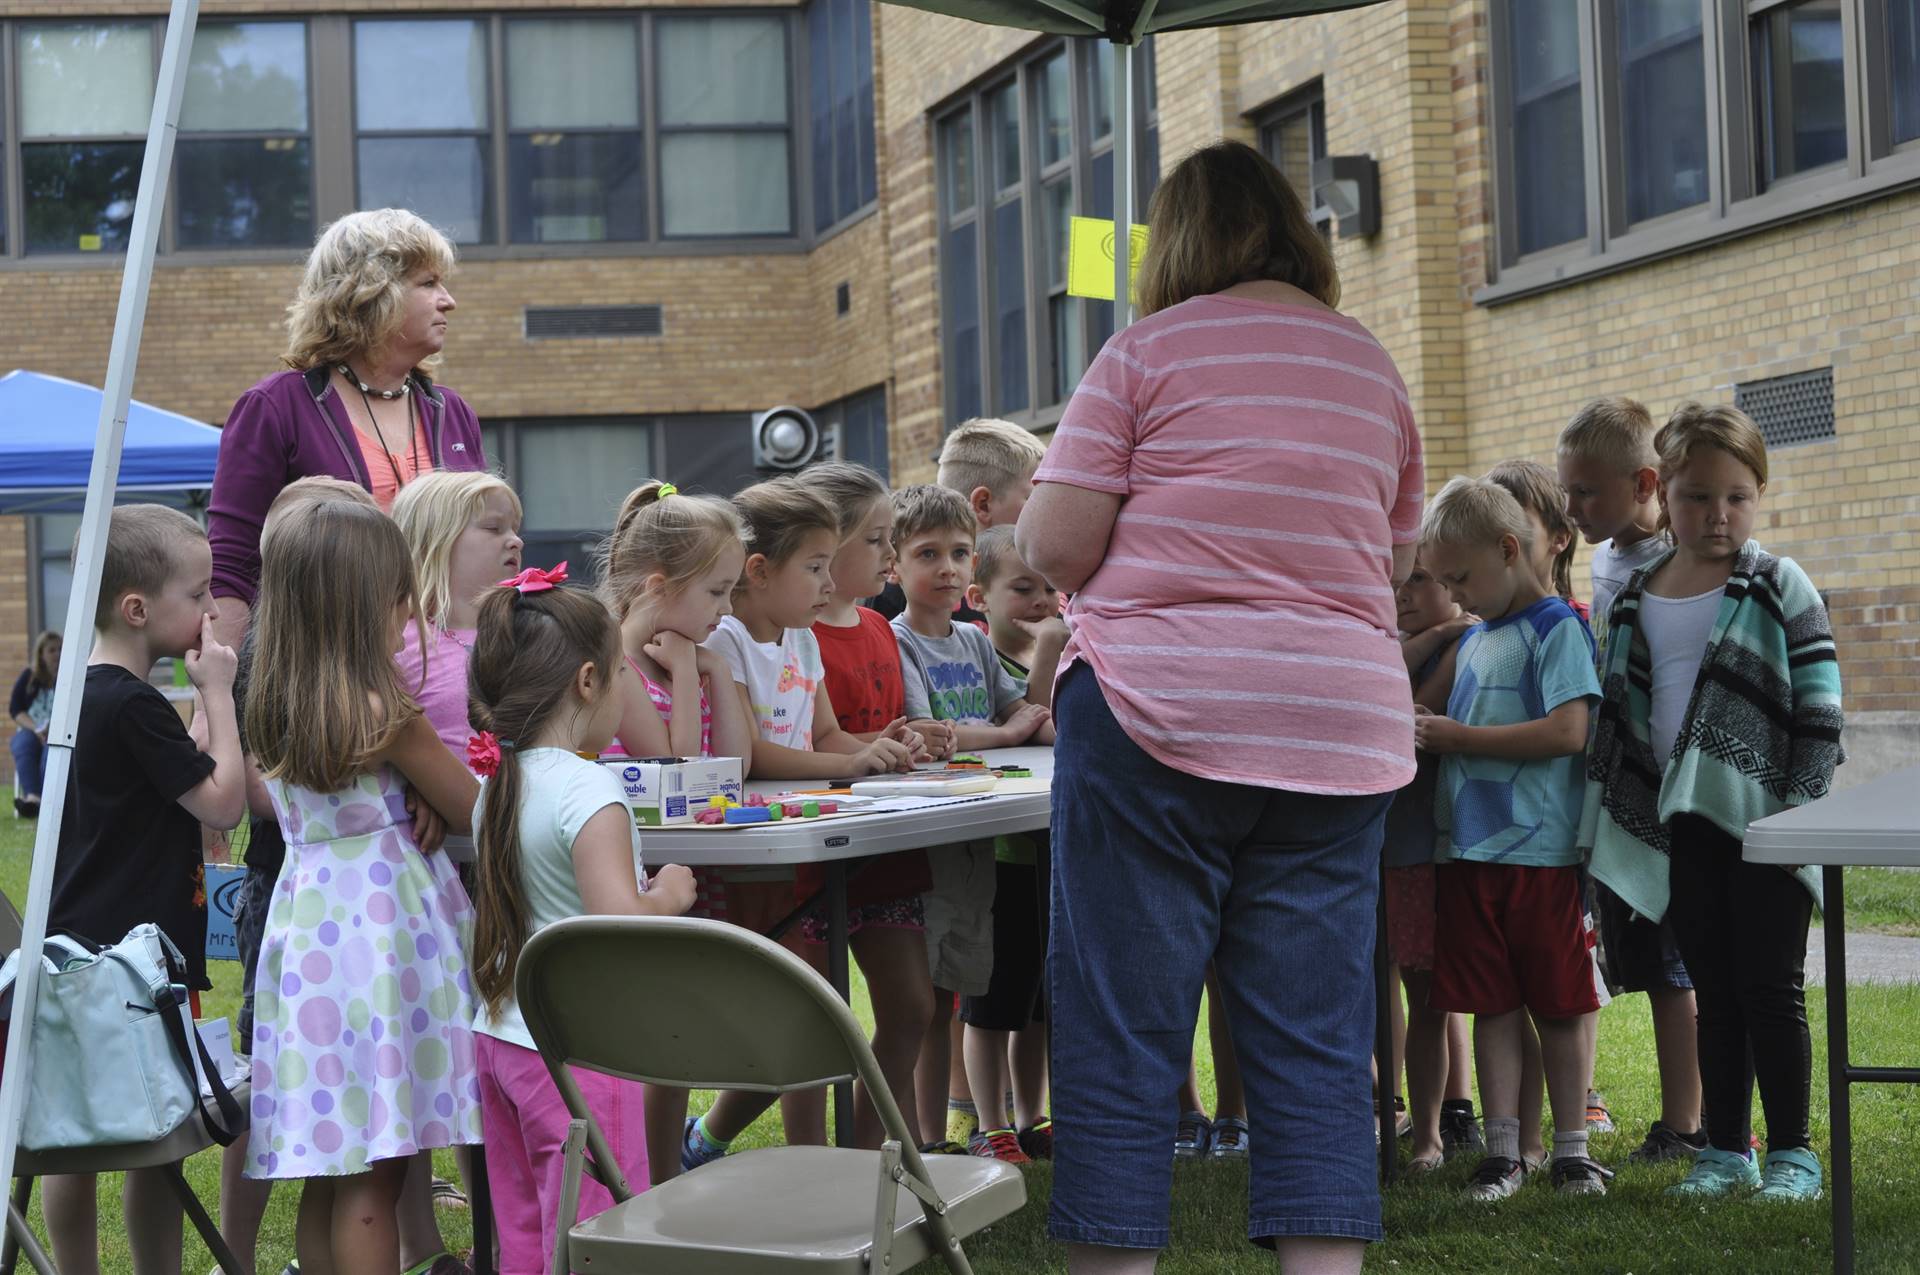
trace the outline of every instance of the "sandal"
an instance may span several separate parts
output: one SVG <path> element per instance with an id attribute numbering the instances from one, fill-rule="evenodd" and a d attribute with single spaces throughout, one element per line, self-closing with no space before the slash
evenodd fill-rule
<path id="1" fill-rule="evenodd" d="M 1409 1178 L 1424 1176 L 1440 1169 L 1444 1162 L 1444 1153 L 1430 1153 L 1414 1156 L 1409 1160 L 1404 1170 L 1404 1175 Z"/>
<path id="2" fill-rule="evenodd" d="M 1175 1159 L 1195 1159 L 1204 1157 L 1210 1149 L 1214 1125 L 1203 1112 L 1191 1111 L 1181 1115 L 1177 1125 L 1174 1155 Z"/>
<path id="3" fill-rule="evenodd" d="M 1246 1120 L 1236 1117 L 1223 1117 L 1214 1121 L 1212 1144 L 1207 1155 L 1213 1159 L 1245 1159 L 1249 1154 L 1250 1128 Z"/>
<path id="4" fill-rule="evenodd" d="M 448 1180 L 435 1177 L 431 1183 L 431 1195 L 433 1204 L 442 1208 L 465 1208 L 469 1206 L 468 1196 L 457 1185 Z"/>

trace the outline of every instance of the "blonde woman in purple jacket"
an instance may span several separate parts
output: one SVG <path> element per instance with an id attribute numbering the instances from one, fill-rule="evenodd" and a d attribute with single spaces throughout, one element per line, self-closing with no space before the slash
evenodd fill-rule
<path id="1" fill-rule="evenodd" d="M 458 395 L 431 382 L 427 373 L 439 363 L 455 301 L 446 286 L 455 262 L 454 250 L 442 234 L 410 211 L 385 209 L 352 213 L 330 224 L 319 236 L 288 314 L 287 370 L 269 375 L 240 396 L 223 431 L 208 516 L 218 637 L 238 649 L 246 635 L 259 579 L 261 530 L 268 508 L 284 486 L 302 477 L 329 476 L 357 483 L 387 511 L 401 487 L 427 471 L 485 469 L 478 417 Z M 432 1180 L 430 1158 L 423 1156 L 411 1166 L 397 1215 L 403 1268 L 438 1275 L 458 1275 L 466 1266 L 447 1253 L 434 1216 L 433 1193 L 452 1189 Z M 222 1164 L 222 1232 L 238 1253 L 252 1255 L 272 1183 L 242 1178 L 244 1139 Z"/>
<path id="2" fill-rule="evenodd" d="M 446 285 L 456 259 L 448 239 L 419 217 L 401 209 L 382 209 L 343 216 L 321 232 L 288 313 L 287 370 L 270 375 L 240 395 L 223 432 L 207 521 L 214 560 L 213 592 L 220 601 L 216 632 L 235 647 L 244 638 L 258 580 L 260 530 L 268 506 L 286 484 L 301 477 L 328 475 L 360 484 L 385 511 L 401 487 L 423 472 L 486 468 L 476 413 L 457 395 L 428 378 L 440 360 L 455 302 Z"/>

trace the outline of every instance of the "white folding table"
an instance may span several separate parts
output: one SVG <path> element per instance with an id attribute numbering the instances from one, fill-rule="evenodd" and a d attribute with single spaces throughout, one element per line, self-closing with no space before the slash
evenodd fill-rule
<path id="1" fill-rule="evenodd" d="M 1920 866 L 1920 767 L 1909 767 L 1750 824 L 1744 842 L 1744 858 L 1750 862 L 1786 865 L 1822 864 L 1831 1137 L 1830 1189 L 1835 1275 L 1851 1275 L 1854 1269 L 1854 1232 L 1850 1086 L 1855 1083 L 1920 1084 L 1920 1067 L 1856 1067 L 1849 1062 L 1843 870 L 1845 866 Z"/>
<path id="2" fill-rule="evenodd" d="M 849 994 L 846 888 L 849 862 L 903 850 L 925 849 L 1044 829 L 1050 822 L 1050 793 L 1036 784 L 1029 791 L 981 793 L 955 799 L 955 804 L 905 811 L 816 819 L 791 819 L 724 829 L 693 827 L 645 828 L 641 831 L 642 854 L 651 871 L 671 862 L 693 867 L 789 868 L 812 863 L 824 867 L 829 981 L 844 1000 Z M 988 750 L 982 756 L 990 768 L 1027 768 L 1042 785 L 1051 780 L 1054 752 L 1049 746 Z M 835 1088 L 835 1141 L 843 1146 L 851 1140 L 852 1103 L 850 1083 Z M 746 791 L 766 796 L 825 785 L 807 781 L 752 780 Z"/>

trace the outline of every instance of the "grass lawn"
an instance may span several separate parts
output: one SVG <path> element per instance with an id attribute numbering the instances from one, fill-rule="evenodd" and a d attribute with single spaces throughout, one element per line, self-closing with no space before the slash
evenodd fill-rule
<path id="1" fill-rule="evenodd" d="M 1640 1275 L 1656 1272 L 1816 1272 L 1831 1268 L 1830 1226 L 1826 1204 L 1769 1209 L 1742 1203 L 1705 1207 L 1668 1200 L 1661 1190 L 1682 1175 L 1681 1166 L 1637 1170 L 1623 1162 L 1658 1109 L 1651 1028 L 1644 997 L 1626 997 L 1603 1012 L 1597 1075 L 1622 1132 L 1595 1140 L 1595 1156 L 1619 1170 L 1608 1198 L 1562 1201 L 1540 1182 L 1496 1206 L 1469 1205 L 1458 1193 L 1472 1166 L 1458 1163 L 1416 1186 L 1398 1185 L 1386 1198 L 1387 1241 L 1368 1250 L 1367 1270 L 1381 1272 L 1507 1273 L 1526 1269 Z M 1914 1088 L 1875 1085 L 1854 1089 L 1860 1272 L 1920 1272 L 1920 1100 Z M 1274 1271 L 1273 1258 L 1245 1243 L 1245 1167 L 1204 1164 L 1180 1165 L 1172 1201 L 1175 1241 L 1158 1268 L 1169 1275 L 1223 1275 Z M 1857 1062 L 1907 1066 L 1920 1059 L 1920 986 L 1853 988 L 1851 1026 Z M 1063 1251 L 1045 1237 L 1046 1166 L 1029 1172 L 1029 1207 L 967 1245 L 979 1275 L 1065 1271 Z M 1920 935 L 1920 873 L 1849 869 L 1849 920 L 1854 928 Z M 296 1192 L 285 1186 L 276 1192 L 261 1235 L 261 1269 L 272 1275 L 292 1253 Z M 26 896 L 31 826 L 0 823 L 0 888 L 18 903 Z M 130 1272 L 131 1264 L 118 1223 L 118 1182 L 101 1179 L 102 1271 Z M 1817 991 L 1808 1002 L 1814 1037 L 1816 1146 L 1825 1160 L 1824 1001 Z M 238 1005 L 238 966 L 216 962 L 204 1011 L 232 1017 Z M 208 1152 L 187 1163 L 187 1175 L 211 1210 L 217 1199 L 218 1159 Z M 440 1212 L 445 1239 L 458 1252 L 471 1244 L 466 1212 Z M 211 1259 L 189 1228 L 184 1269 L 191 1275 L 211 1269 Z M 778 1137 L 777 1115 L 754 1126 L 743 1142 L 762 1146 Z M 1195 1039 L 1204 1090 L 1212 1090 L 1211 1062 L 1203 1032 Z M 856 1006 L 866 1016 L 865 990 L 855 974 Z M 444 1153 L 441 1176 L 454 1176 Z M 40 1226 L 37 1194 L 31 1220 Z"/>

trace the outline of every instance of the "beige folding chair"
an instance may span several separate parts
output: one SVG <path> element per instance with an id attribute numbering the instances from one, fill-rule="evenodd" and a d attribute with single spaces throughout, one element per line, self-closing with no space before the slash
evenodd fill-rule
<path id="1" fill-rule="evenodd" d="M 1017 1168 L 979 1157 L 920 1157 L 854 1014 L 823 978 L 787 950 L 740 927 L 689 918 L 581 917 L 552 924 L 531 937 L 519 961 L 516 985 L 520 1009 L 572 1117 L 552 1271 L 751 1275 L 798 1272 L 864 1275 L 898 1272 L 939 1254 L 954 1275 L 971 1275 L 960 1240 L 1022 1207 L 1026 1188 Z M 569 1064 L 628 1079 L 685 1087 L 784 1092 L 858 1078 L 877 1108 L 888 1139 L 880 1152 L 824 1147 L 775 1147 L 735 1153 L 638 1195 L 631 1193 L 569 1070 Z M 591 1172 L 615 1197 L 612 1208 L 583 1222 L 576 1217 L 582 1172 Z"/>

